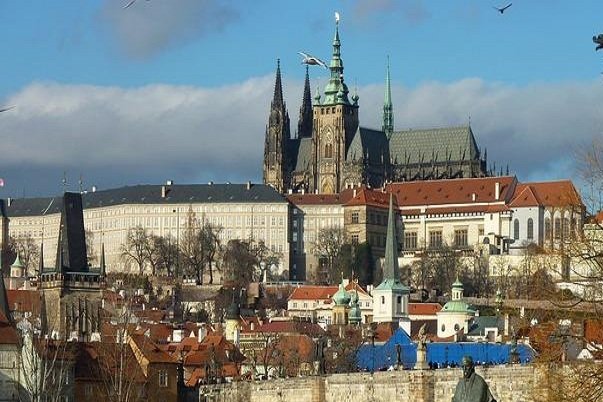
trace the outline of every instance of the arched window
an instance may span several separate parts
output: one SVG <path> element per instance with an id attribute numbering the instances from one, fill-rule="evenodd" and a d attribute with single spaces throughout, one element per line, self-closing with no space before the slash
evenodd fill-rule
<path id="1" fill-rule="evenodd" d="M 569 239 L 570 235 L 570 221 L 569 217 L 565 217 L 563 221 L 563 235 L 564 239 Z"/>
<path id="2" fill-rule="evenodd" d="M 454 326 L 454 330 L 457 331 L 459 331 L 460 327 L 459 324 L 455 324 Z"/>
<path id="3" fill-rule="evenodd" d="M 561 218 L 557 217 L 554 220 L 554 237 L 555 239 L 559 239 L 561 236 Z"/>
<path id="4" fill-rule="evenodd" d="M 519 230 L 520 224 L 519 226 L 519 221 L 520 220 L 516 219 L 514 221 L 514 237 L 512 237 L 516 240 L 518 240 L 520 236 L 519 235 Z"/>
<path id="5" fill-rule="evenodd" d="M 445 324 L 442 324 L 441 329 L 442 332 L 446 331 L 445 330 Z"/>
<path id="6" fill-rule="evenodd" d="M 327 143 L 325 146 L 324 157 L 327 158 L 332 158 L 333 156 L 333 147 L 332 143 Z"/>
<path id="7" fill-rule="evenodd" d="M 549 217 L 545 218 L 544 226 L 545 232 L 545 238 L 546 240 L 550 240 L 551 238 L 551 221 Z"/>
<path id="8" fill-rule="evenodd" d="M 529 218 L 527 224 L 527 239 L 529 240 L 533 240 L 534 236 L 534 228 L 533 219 L 531 218 Z"/>

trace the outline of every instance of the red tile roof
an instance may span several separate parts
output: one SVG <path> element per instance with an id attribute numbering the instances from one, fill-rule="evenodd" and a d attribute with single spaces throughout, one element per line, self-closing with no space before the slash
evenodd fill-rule
<path id="1" fill-rule="evenodd" d="M 510 206 L 514 207 L 531 206 L 555 206 L 559 207 L 572 206 L 577 206 L 581 207 L 583 204 L 580 195 L 570 180 L 559 180 L 561 181 L 539 182 L 527 183 L 519 184 L 516 189 Z"/>
<path id="2" fill-rule="evenodd" d="M 19 337 L 16 329 L 13 325 L 1 311 L 0 314 L 0 344 L 19 344 Z"/>
<path id="3" fill-rule="evenodd" d="M 295 205 L 342 205 L 348 202 L 352 198 L 353 194 L 353 190 L 347 189 L 338 194 L 311 194 L 313 193 L 302 194 L 298 193 L 294 194 L 290 194 L 286 196 L 289 202 Z"/>
<path id="4" fill-rule="evenodd" d="M 331 299 L 334 294 L 338 291 L 338 286 L 330 286 L 308 285 L 303 285 L 295 288 L 289 297 L 289 300 L 326 300 Z M 368 293 L 359 285 L 355 282 L 351 281 L 345 286 L 346 291 L 355 290 L 360 294 L 368 295 Z"/>
<path id="5" fill-rule="evenodd" d="M 369 189 L 363 187 L 356 190 L 356 196 L 353 196 L 350 200 L 345 203 L 345 206 L 368 206 L 384 208 L 389 208 L 389 204 L 390 194 L 382 191 L 373 190 Z M 396 199 L 394 196 L 394 204 L 396 204 Z"/>
<path id="6" fill-rule="evenodd" d="M 409 315 L 431 315 L 435 316 L 437 312 L 439 312 L 443 307 L 438 303 L 408 303 L 408 311 Z"/>
<path id="7" fill-rule="evenodd" d="M 386 186 L 386 191 L 394 194 L 397 198 L 397 202 L 400 208 L 425 205 L 436 205 L 478 203 L 488 203 L 504 201 L 509 201 L 514 193 L 517 180 L 514 176 L 504 176 L 502 177 L 472 178 L 420 181 L 391 183 Z M 499 200 L 495 199 L 495 183 L 500 185 Z"/>
<path id="8" fill-rule="evenodd" d="M 36 290 L 7 290 L 7 295 L 9 307 L 12 311 L 16 311 L 20 313 L 30 312 L 36 315 L 40 313 L 41 300 L 40 299 L 40 293 Z"/>
<path id="9" fill-rule="evenodd" d="M 264 324 L 258 327 L 255 327 L 253 331 L 250 329 L 243 332 L 252 333 L 269 333 L 292 334 L 304 334 L 312 336 L 316 336 L 324 334 L 325 332 L 319 324 L 302 321 L 272 321 Z"/>

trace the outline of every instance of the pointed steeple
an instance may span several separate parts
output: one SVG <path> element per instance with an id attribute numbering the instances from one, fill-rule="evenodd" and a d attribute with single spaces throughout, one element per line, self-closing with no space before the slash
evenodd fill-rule
<path id="1" fill-rule="evenodd" d="M 290 139 L 290 122 L 283 96 L 280 64 L 280 60 L 277 60 L 277 67 L 273 99 L 271 105 L 268 125 L 266 129 L 265 138 L 263 175 L 264 184 L 271 185 L 280 192 L 284 191 L 289 184 L 287 181 L 289 165 L 287 151 Z"/>
<path id="2" fill-rule="evenodd" d="M 394 130 L 394 125 L 393 106 L 391 98 L 391 91 L 390 70 L 389 55 L 387 61 L 386 83 L 385 96 L 383 110 L 383 123 L 382 130 L 386 135 L 389 140 Z"/>
<path id="3" fill-rule="evenodd" d="M 277 66 L 275 82 L 274 93 L 273 97 L 272 106 L 279 106 L 284 104 L 282 86 L 281 74 L 280 65 L 280 59 L 277 59 Z"/>
<path id="4" fill-rule="evenodd" d="M 330 63 L 329 63 L 330 77 L 329 81 L 325 88 L 325 98 L 323 104 L 329 105 L 342 104 L 351 105 L 348 96 L 349 91 L 346 84 L 344 82 L 344 71 L 343 62 L 341 58 L 341 43 L 338 30 L 339 22 L 340 21 L 336 20 L 336 30 L 332 45 L 333 47 L 332 57 Z"/>
<path id="5" fill-rule="evenodd" d="M 391 279 L 398 282 L 400 279 L 400 274 L 398 262 L 398 255 L 396 231 L 393 209 L 393 194 L 390 194 L 390 201 L 388 219 L 388 224 L 386 238 L 386 243 L 385 256 L 383 270 L 383 280 Z"/>
<path id="6" fill-rule="evenodd" d="M 306 64 L 306 71 L 304 89 L 302 103 L 300 107 L 299 117 L 298 124 L 298 129 L 297 134 L 299 138 L 311 137 L 313 128 L 312 126 L 313 120 L 312 103 L 308 67 Z"/>
<path id="7" fill-rule="evenodd" d="M 104 243 L 102 243 L 101 246 L 100 266 L 100 274 L 103 278 L 105 275 L 106 271 L 105 256 Z"/>

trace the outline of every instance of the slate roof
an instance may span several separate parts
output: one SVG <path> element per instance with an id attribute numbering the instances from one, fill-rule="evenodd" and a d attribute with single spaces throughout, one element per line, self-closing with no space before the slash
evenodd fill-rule
<path id="1" fill-rule="evenodd" d="M 470 160 L 474 160 L 479 158 L 479 151 L 473 134 L 470 126 L 461 126 L 459 127 L 454 127 L 423 129 L 414 129 L 394 132 L 391 137 L 389 143 L 389 147 L 390 155 L 394 162 L 399 164 L 404 163 L 427 163 L 431 161 L 433 156 L 434 162 L 446 162 L 449 157 L 451 161 Z"/>
<path id="2" fill-rule="evenodd" d="M 312 161 L 312 137 L 304 137 L 306 138 L 296 139 L 291 141 L 292 145 L 291 147 L 292 153 L 290 154 L 296 156 L 294 172 L 302 172 L 310 169 Z"/>
<path id="3" fill-rule="evenodd" d="M 166 197 L 162 197 L 162 185 L 142 185 L 128 186 L 82 194 L 83 205 L 84 209 L 127 204 L 145 204 L 214 203 L 286 203 L 285 198 L 270 186 L 262 184 L 251 184 L 249 190 L 246 184 L 192 184 L 188 185 L 176 185 L 166 186 L 169 190 Z M 46 210 L 46 214 L 60 213 L 62 206 L 62 196 L 52 197 L 14 199 L 10 206 L 6 207 L 7 217 L 24 216 L 41 216 Z"/>
<path id="4" fill-rule="evenodd" d="M 378 164 L 382 163 L 382 156 L 386 161 L 389 157 L 389 146 L 387 138 L 384 132 L 379 130 L 375 130 L 359 126 L 346 152 L 346 160 L 349 161 L 362 158 L 364 156 L 368 153 L 368 161 L 372 164 Z"/>

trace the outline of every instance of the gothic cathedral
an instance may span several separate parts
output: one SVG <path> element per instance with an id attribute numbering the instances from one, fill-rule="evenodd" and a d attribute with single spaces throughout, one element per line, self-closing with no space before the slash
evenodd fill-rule
<path id="1" fill-rule="evenodd" d="M 359 126 L 359 97 L 356 93 L 351 96 L 345 81 L 338 22 L 332 45 L 332 56 L 329 64 L 330 76 L 322 97 L 317 88 L 313 106 L 307 68 L 302 102 L 295 136 L 291 138 L 289 117 L 283 97 L 280 61 L 277 65 L 274 93 L 265 138 L 263 174 L 264 183 L 272 186 L 282 193 L 289 191 L 303 191 L 327 194 L 338 193 L 344 189 L 362 185 L 380 187 L 389 181 L 421 180 L 466 177 L 480 177 L 493 174 L 486 169 L 486 151 L 482 157 L 470 126 L 395 131 L 390 79 L 389 62 L 387 68 L 385 98 L 383 109 L 383 123 L 380 131 Z"/>

